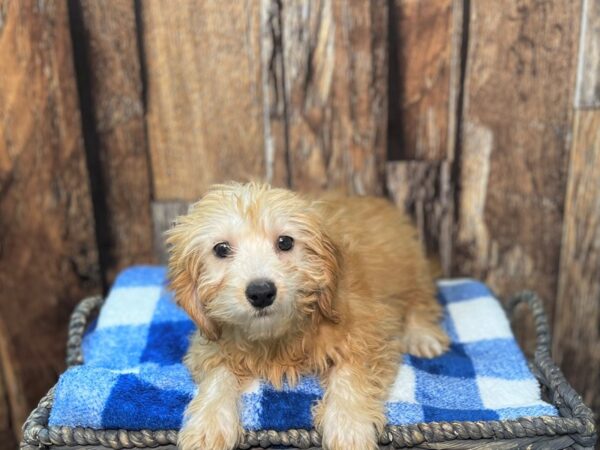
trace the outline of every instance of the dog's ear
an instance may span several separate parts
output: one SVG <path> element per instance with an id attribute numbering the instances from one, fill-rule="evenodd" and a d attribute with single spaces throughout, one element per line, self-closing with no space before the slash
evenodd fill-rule
<path id="1" fill-rule="evenodd" d="M 215 341 L 219 339 L 221 332 L 220 328 L 211 318 L 207 316 L 205 309 L 205 305 L 199 294 L 196 281 L 188 274 L 182 272 L 181 274 L 171 277 L 171 281 L 170 285 L 174 292 L 177 303 L 185 310 L 198 326 L 204 336 L 211 341 Z"/>
<path id="2" fill-rule="evenodd" d="M 335 308 L 334 301 L 338 285 L 338 280 L 340 271 L 341 257 L 340 251 L 330 238 L 324 234 L 320 238 L 320 247 L 318 253 L 322 261 L 323 275 L 323 284 L 318 294 L 318 299 L 317 303 L 320 313 L 329 320 L 335 323 L 339 322 L 340 318 L 338 312 Z"/>
<path id="3" fill-rule="evenodd" d="M 176 227 L 169 232 L 167 242 L 169 245 L 169 265 L 168 263 L 170 287 L 174 293 L 176 301 L 188 314 L 192 318 L 206 338 L 213 341 L 217 340 L 220 336 L 221 331 L 219 326 L 206 314 L 204 301 L 206 300 L 199 291 L 199 278 L 202 272 L 202 264 L 197 256 L 190 255 L 184 256 L 183 249 L 185 240 L 183 239 L 179 229 Z"/>

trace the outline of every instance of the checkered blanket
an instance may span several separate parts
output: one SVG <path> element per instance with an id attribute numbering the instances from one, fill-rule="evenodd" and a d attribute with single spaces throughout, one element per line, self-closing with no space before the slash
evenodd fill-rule
<path id="1" fill-rule="evenodd" d="M 181 360 L 187 349 L 189 337 L 195 327 L 186 314 L 173 303 L 171 294 L 166 288 L 164 267 L 133 267 L 120 274 L 91 330 L 86 335 L 83 346 L 85 365 L 69 368 L 59 379 L 49 423 L 56 426 L 80 426 L 101 429 L 176 429 L 180 427 L 184 410 L 196 388 Z M 485 285 L 469 279 L 439 281 L 439 299 L 445 310 L 444 326 L 452 340 L 450 351 L 440 357 L 429 360 L 406 355 L 387 402 L 387 415 L 390 424 L 398 425 L 432 421 L 510 419 L 524 416 L 557 415 L 555 408 L 540 400 L 540 389 L 512 335 L 504 311 Z M 316 377 L 306 377 L 296 387 L 277 390 L 259 379 L 243 394 L 240 407 L 243 426 L 247 429 L 272 429 L 311 428 L 311 406 L 322 396 L 322 389 Z"/>

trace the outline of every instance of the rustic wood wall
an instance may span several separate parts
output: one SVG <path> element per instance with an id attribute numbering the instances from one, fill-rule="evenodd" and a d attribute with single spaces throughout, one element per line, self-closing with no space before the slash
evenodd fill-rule
<path id="1" fill-rule="evenodd" d="M 15 447 L 21 424 L 31 408 L 63 368 L 64 346 L 69 311 L 80 297 L 100 288 L 100 275 L 85 150 L 83 141 L 67 6 L 64 2 L 37 2 L 33 1 L 0 2 L 0 167 L 0 361 L 3 386 L 0 390 L 0 444 Z"/>
<path id="2" fill-rule="evenodd" d="M 204 1 L 133 0 L 0 0 L 0 447 L 14 448 L 24 416 L 62 370 L 64 332 L 69 310 L 81 296 L 105 290 L 120 269 L 130 264 L 165 260 L 161 232 L 213 181 L 256 178 L 307 192 L 337 188 L 352 194 L 386 195 L 412 215 L 429 252 L 439 256 L 443 274 L 476 276 L 488 282 L 501 296 L 528 287 L 541 293 L 554 326 L 554 356 L 588 403 L 600 412 L 600 19 L 600 0 L 506 0 L 314 0 Z M 528 350 L 532 344 L 530 323 L 519 322 L 519 336 Z"/>

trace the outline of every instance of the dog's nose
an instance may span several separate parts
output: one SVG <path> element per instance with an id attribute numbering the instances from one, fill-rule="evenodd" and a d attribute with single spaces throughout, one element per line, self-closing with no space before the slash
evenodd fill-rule
<path id="1" fill-rule="evenodd" d="M 275 285 L 272 281 L 264 279 L 258 279 L 250 282 L 247 287 L 245 292 L 248 300 L 255 308 L 264 308 L 270 305 L 274 302 L 276 296 L 277 290 Z"/>

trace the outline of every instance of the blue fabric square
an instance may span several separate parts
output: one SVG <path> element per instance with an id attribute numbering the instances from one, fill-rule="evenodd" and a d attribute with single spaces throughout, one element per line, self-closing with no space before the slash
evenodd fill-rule
<path id="1" fill-rule="evenodd" d="M 518 345 L 514 339 L 491 339 L 465 344 L 463 346 L 467 355 L 472 362 L 475 372 L 478 376 L 482 376 L 515 380 L 527 379 L 530 375 L 529 368 L 521 351 Z M 488 355 L 496 355 L 492 359 Z"/>
<path id="2" fill-rule="evenodd" d="M 403 402 L 386 403 L 386 411 L 389 422 L 398 425 L 408 425 L 423 422 L 425 419 L 423 405 Z"/>
<path id="3" fill-rule="evenodd" d="M 145 325 L 125 326 L 118 326 L 113 328 L 97 329 L 89 337 L 86 342 L 84 357 L 87 366 L 100 367 L 115 369 L 124 369 L 138 366 L 148 340 L 148 333 L 150 329 L 150 324 Z"/>
<path id="4" fill-rule="evenodd" d="M 453 421 L 469 421 L 473 420 L 473 417 L 481 417 L 477 420 L 495 420 L 499 419 L 498 413 L 492 410 L 482 409 L 473 409 L 475 410 L 452 408 L 441 408 L 425 405 L 423 406 L 424 420 L 426 422 Z"/>
<path id="5" fill-rule="evenodd" d="M 129 423 L 128 429 L 136 430 L 145 429 L 177 429 L 181 426 L 184 410 L 183 406 L 191 400 L 192 396 L 184 391 L 165 389 L 144 381 L 134 374 L 121 374 L 118 378 L 107 401 L 107 405 L 118 401 L 119 408 L 104 408 L 102 422 L 103 428 L 114 429 L 122 428 L 120 424 Z"/>
<path id="6" fill-rule="evenodd" d="M 417 371 L 416 390 L 416 398 L 419 403 L 437 408 L 454 409 L 483 409 L 483 405 L 479 395 L 479 391 L 475 378 L 471 377 L 461 378 Z"/>
<path id="7" fill-rule="evenodd" d="M 253 430 L 255 431 L 263 429 L 261 418 L 263 417 L 262 410 L 262 400 L 263 396 L 262 392 L 256 392 L 258 393 L 244 394 L 242 403 L 240 401 L 240 419 L 247 430 Z"/>
<path id="8" fill-rule="evenodd" d="M 500 420 L 508 420 L 517 419 L 523 417 L 553 416 L 557 415 L 556 409 L 552 406 L 546 403 L 542 404 L 534 405 L 523 407 L 501 408 L 496 411 Z"/>
<path id="9" fill-rule="evenodd" d="M 197 389 L 193 381 L 189 372 L 185 366 L 179 363 L 171 365 L 160 366 L 156 364 L 147 363 L 141 365 L 138 371 L 134 372 L 139 379 L 158 388 L 181 392 L 191 396 Z"/>
<path id="10" fill-rule="evenodd" d="M 125 269 L 118 275 L 113 285 L 112 289 L 126 287 L 157 285 L 166 285 L 166 268 L 161 266 L 134 266 Z"/>
<path id="11" fill-rule="evenodd" d="M 266 389 L 261 400 L 261 406 L 262 417 L 268 419 L 264 421 L 265 429 L 272 429 L 282 431 L 289 429 L 304 428 L 312 428 L 312 417 L 311 410 L 313 405 L 319 400 L 320 396 L 301 392 L 288 391 L 284 396 L 279 392 L 272 389 Z"/>
<path id="12" fill-rule="evenodd" d="M 414 368 L 432 375 L 442 375 L 448 377 L 475 378 L 476 374 L 472 360 L 466 352 L 463 344 L 451 344 L 449 351 L 439 357 L 431 359 L 417 357 L 408 355 L 406 362 Z"/>
<path id="13" fill-rule="evenodd" d="M 109 401 L 112 389 L 120 376 L 119 372 L 85 366 L 75 366 L 66 371 L 60 378 L 55 390 L 53 404 L 49 424 L 73 427 L 79 426 L 99 429 L 103 429 L 103 414 Z M 89 394 L 93 391 L 93 395 Z"/>
<path id="14" fill-rule="evenodd" d="M 467 300 L 471 300 L 478 297 L 488 296 L 492 296 L 492 294 L 488 287 L 484 284 L 474 280 L 465 279 L 464 281 L 440 286 L 440 295 L 439 297 L 442 303 L 445 304 Z"/>
<path id="15" fill-rule="evenodd" d="M 162 322 L 154 323 L 150 328 L 146 345 L 140 358 L 140 363 L 153 362 L 162 365 L 167 365 L 176 364 L 181 362 L 186 352 L 189 345 L 189 337 L 196 328 L 190 320 L 185 321 L 167 322 Z"/>

